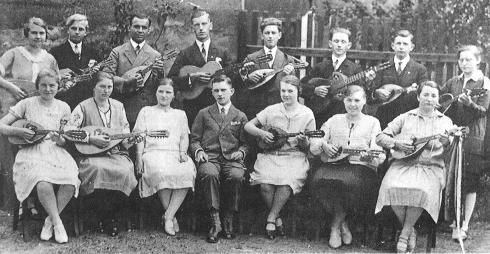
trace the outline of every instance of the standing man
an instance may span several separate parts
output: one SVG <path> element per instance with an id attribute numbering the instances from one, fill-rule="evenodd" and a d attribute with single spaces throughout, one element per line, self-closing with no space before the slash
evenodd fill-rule
<path id="1" fill-rule="evenodd" d="M 373 102 L 380 102 L 388 100 L 392 92 L 392 84 L 405 88 L 411 87 L 414 83 L 419 85 L 423 82 L 428 80 L 428 74 L 425 66 L 411 59 L 410 52 L 414 49 L 414 45 L 412 41 L 413 37 L 412 33 L 407 30 L 401 30 L 396 33 L 392 46 L 395 54 L 390 67 L 376 74 L 372 72 L 375 78 L 370 86 L 373 91 L 372 96 Z M 381 127 L 383 130 L 396 116 L 418 107 L 418 101 L 415 93 L 408 92 L 402 94 L 399 98 L 388 104 L 379 107 L 377 111 L 377 117 L 380 121 Z"/>
<path id="2" fill-rule="evenodd" d="M 82 42 L 87 34 L 89 26 L 88 20 L 86 16 L 81 14 L 73 14 L 67 18 L 65 25 L 66 25 L 68 36 L 66 42 L 58 46 L 52 48 L 50 52 L 55 58 L 60 69 L 60 75 L 69 77 L 75 74 L 79 75 L 82 74 L 82 70 L 93 66 L 101 60 L 96 51 L 91 47 Z M 68 103 L 72 109 L 82 101 L 92 96 L 93 91 L 89 81 L 77 83 L 67 91 L 59 94 L 60 99 Z"/>
<path id="3" fill-rule="evenodd" d="M 190 149 L 198 167 L 198 175 L 197 180 L 203 191 L 205 202 L 210 214 L 211 227 L 206 240 L 211 243 L 216 243 L 219 237 L 219 233 L 223 230 L 222 234 L 225 239 L 233 239 L 233 218 L 238 211 L 242 186 L 244 179 L 245 168 L 243 161 L 249 149 L 245 141 L 243 126 L 248 122 L 244 113 L 233 106 L 230 99 L 234 92 L 230 78 L 223 75 L 211 79 L 212 89 L 212 94 L 217 102 L 199 111 L 192 127 Z M 220 211 L 223 211 L 223 229 L 220 220 Z"/>
<path id="4" fill-rule="evenodd" d="M 150 46 L 145 40 L 150 31 L 151 23 L 151 19 L 147 16 L 137 14 L 132 17 L 130 23 L 130 40 L 126 43 L 115 48 L 111 52 L 109 58 L 109 63 L 107 66 L 108 72 L 114 75 L 114 90 L 116 93 L 116 97 L 122 101 L 125 107 L 128 121 L 132 129 L 139 112 L 142 107 L 156 104 L 156 100 L 155 93 L 157 88 L 158 82 L 156 82 L 159 78 L 163 77 L 164 71 L 163 61 L 159 59 L 161 54 Z M 140 73 L 128 78 L 122 77 L 126 72 L 136 67 L 152 65 L 152 73 L 149 79 L 145 83 L 143 78 Z"/>
<path id="5" fill-rule="evenodd" d="M 325 60 L 314 67 L 307 76 L 304 77 L 301 81 L 303 89 L 302 93 L 306 106 L 311 107 L 312 102 L 322 101 L 321 105 L 315 105 L 316 110 L 314 112 L 318 130 L 319 128 L 333 115 L 345 112 L 345 108 L 342 100 L 334 98 L 336 95 L 329 94 L 328 84 L 312 84 L 307 81 L 317 77 L 326 79 L 330 78 L 333 72 L 338 72 L 348 76 L 353 75 L 362 71 L 361 66 L 346 58 L 347 50 L 351 48 L 351 43 L 349 39 L 351 32 L 344 28 L 335 28 L 331 30 L 330 35 L 329 45 L 332 50 L 332 55 Z M 362 86 L 364 82 L 357 82 L 357 84 Z"/>
<path id="6" fill-rule="evenodd" d="M 167 76 L 172 78 L 176 85 L 176 89 L 180 91 L 191 89 L 199 83 L 208 83 L 213 73 L 195 72 L 183 77 L 179 77 L 179 73 L 182 67 L 187 66 L 195 66 L 200 68 L 210 61 L 216 61 L 223 67 L 228 66 L 231 62 L 231 56 L 227 50 L 214 44 L 210 37 L 210 32 L 213 28 L 213 24 L 210 19 L 209 13 L 202 10 L 195 10 L 191 16 L 192 24 L 196 39 L 194 44 L 181 51 L 175 60 Z M 183 108 L 187 115 L 189 122 L 189 126 L 191 126 L 198 112 L 202 109 L 214 103 L 213 97 L 209 89 L 205 89 L 196 99 L 183 99 Z"/>
<path id="7" fill-rule="evenodd" d="M 271 54 L 273 58 L 270 62 L 254 65 L 257 66 L 247 73 L 242 73 L 242 78 L 245 84 L 237 98 L 237 104 L 245 113 L 249 119 L 255 118 L 256 114 L 268 106 L 281 102 L 280 91 L 280 81 L 282 77 L 293 73 L 294 69 L 293 65 L 294 59 L 278 49 L 278 42 L 282 35 L 282 23 L 279 19 L 273 18 L 265 18 L 262 22 L 260 26 L 262 33 L 264 48 L 247 56 L 243 62 L 250 62 L 255 60 L 260 57 Z M 272 69 L 276 70 L 283 69 L 283 71 L 279 73 L 273 78 L 261 86 L 250 91 L 245 87 L 257 84 L 262 77 L 254 71 L 259 69 Z"/>

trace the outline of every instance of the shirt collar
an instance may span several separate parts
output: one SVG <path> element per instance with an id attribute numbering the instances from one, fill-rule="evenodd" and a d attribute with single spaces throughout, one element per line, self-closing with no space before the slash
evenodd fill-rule
<path id="1" fill-rule="evenodd" d="M 139 45 L 140 46 L 140 50 L 142 49 L 145 44 L 145 41 L 144 41 L 140 43 L 139 44 L 134 41 L 135 40 L 130 39 L 130 42 L 134 50 L 135 49 L 136 51 L 136 47 Z"/>
<path id="2" fill-rule="evenodd" d="M 230 108 L 232 104 L 231 105 L 231 100 L 229 103 L 223 106 L 218 103 L 217 102 L 218 108 L 218 110 L 221 114 L 221 108 L 224 108 L 225 110 L 225 114 L 228 114 Z"/>
<path id="3" fill-rule="evenodd" d="M 482 71 L 481 70 L 477 70 L 469 77 L 465 77 L 463 72 L 459 76 L 460 79 L 464 79 L 465 83 L 469 80 L 477 81 L 483 79 L 484 76 Z"/>
<path id="4" fill-rule="evenodd" d="M 270 51 L 272 51 L 272 56 L 274 59 L 277 51 L 277 46 L 273 47 L 275 48 L 270 49 L 265 46 L 264 45 L 264 50 L 266 54 Z"/>
<path id="5" fill-rule="evenodd" d="M 404 69 L 410 60 L 410 55 L 408 55 L 408 56 L 401 60 L 399 59 L 395 56 L 394 55 L 394 59 L 395 67 L 397 67 L 399 62 L 401 62 L 401 66 L 402 70 Z"/>
<path id="6" fill-rule="evenodd" d="M 424 117 L 419 113 L 419 109 L 417 108 L 412 110 L 411 110 L 407 112 L 407 114 L 417 116 Z M 441 117 L 445 115 L 438 110 L 435 110 L 435 116 L 440 117 Z"/>
<path id="7" fill-rule="evenodd" d="M 77 45 L 80 50 L 81 53 L 82 42 L 80 42 L 77 44 L 74 43 L 70 40 L 68 40 L 69 43 L 73 51 L 75 52 L 75 45 Z"/>
<path id="8" fill-rule="evenodd" d="M 346 55 L 344 55 L 340 57 L 336 57 L 336 56 L 332 54 L 332 63 L 333 65 L 338 58 L 338 65 L 340 66 L 346 58 Z"/>
<path id="9" fill-rule="evenodd" d="M 196 44 L 197 44 L 200 50 L 201 50 L 202 45 L 204 42 L 204 45 L 206 52 L 209 52 L 210 43 L 210 39 L 208 38 L 206 41 L 202 42 L 198 40 L 196 40 Z"/>

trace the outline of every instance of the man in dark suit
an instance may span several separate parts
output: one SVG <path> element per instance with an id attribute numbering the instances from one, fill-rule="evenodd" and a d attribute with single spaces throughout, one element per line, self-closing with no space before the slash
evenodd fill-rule
<path id="1" fill-rule="evenodd" d="M 233 217 L 238 211 L 242 184 L 244 179 L 245 168 L 243 161 L 249 149 L 245 141 L 243 126 L 248 122 L 247 118 L 244 113 L 234 107 L 230 100 L 234 92 L 230 79 L 223 74 L 212 79 L 212 94 L 217 102 L 199 111 L 192 127 L 191 135 L 190 150 L 198 164 L 198 172 L 197 181 L 202 189 L 205 201 L 211 217 L 211 227 L 207 237 L 207 242 L 214 243 L 218 241 L 220 230 L 225 239 L 233 239 Z M 223 227 L 222 229 L 219 212 L 223 211 Z"/>
<path id="2" fill-rule="evenodd" d="M 391 61 L 391 66 L 375 75 L 373 82 L 369 87 L 373 90 L 372 94 L 371 103 L 382 102 L 388 100 L 393 91 L 393 84 L 403 88 L 408 88 L 415 84 L 419 85 L 423 82 L 428 80 L 428 75 L 426 67 L 410 58 L 410 52 L 414 49 L 414 45 L 412 41 L 413 37 L 412 33 L 407 30 L 399 30 L 396 34 L 391 48 L 396 52 L 394 57 Z M 397 116 L 410 110 L 418 107 L 418 102 L 416 97 L 415 89 L 409 89 L 408 92 L 402 93 L 401 96 L 392 102 L 379 107 L 377 111 L 377 116 L 383 129 Z"/>
<path id="3" fill-rule="evenodd" d="M 277 48 L 278 42 L 282 35 L 282 23 L 279 19 L 273 18 L 265 18 L 262 22 L 260 26 L 262 33 L 262 37 L 264 44 L 264 48 L 247 56 L 243 62 L 250 62 L 267 54 L 271 54 L 273 58 L 270 62 L 255 65 L 250 71 L 241 73 L 244 85 L 240 90 L 236 99 L 237 106 L 244 111 L 247 116 L 251 119 L 259 112 L 268 106 L 274 104 L 281 102 L 280 91 L 280 80 L 285 76 L 293 73 L 294 69 L 293 65 L 294 61 L 292 57 L 287 55 Z M 265 84 L 250 91 L 247 87 L 253 86 L 258 83 L 262 77 L 255 70 L 266 69 L 283 70 Z"/>
<path id="4" fill-rule="evenodd" d="M 123 102 L 131 128 L 133 127 L 139 112 L 143 107 L 156 104 L 156 91 L 158 84 L 158 79 L 163 78 L 164 70 L 163 62 L 160 58 L 161 54 L 150 46 L 145 40 L 150 31 L 151 24 L 151 20 L 148 16 L 140 15 L 136 15 L 131 18 L 130 29 L 130 40 L 124 44 L 117 47 L 112 50 L 108 59 L 109 63 L 106 68 L 108 72 L 114 75 L 114 85 L 115 97 Z M 139 74 L 123 78 L 123 74 L 132 69 L 141 66 L 149 66 L 152 65 L 152 73 L 145 83 L 144 78 Z"/>
<path id="5" fill-rule="evenodd" d="M 91 47 L 82 42 L 87 34 L 89 24 L 86 16 L 81 14 L 74 14 L 67 18 L 66 23 L 68 38 L 66 42 L 58 46 L 52 48 L 50 52 L 55 58 L 60 69 L 60 74 L 64 77 L 69 77 L 82 74 L 84 69 L 91 67 L 101 60 L 96 51 Z M 76 83 L 75 85 L 65 92 L 61 92 L 56 96 L 60 99 L 68 103 L 72 110 L 80 102 L 92 96 L 93 93 L 91 83 L 87 81 Z"/>
<path id="6" fill-rule="evenodd" d="M 203 84 L 207 84 L 210 80 L 212 73 L 197 72 L 184 76 L 178 76 L 182 67 L 189 66 L 203 67 L 208 61 L 216 61 L 223 67 L 228 66 L 231 62 L 231 57 L 229 53 L 226 49 L 219 47 L 211 40 L 210 35 L 213 25 L 210 19 L 209 13 L 201 10 L 195 10 L 191 16 L 191 19 L 196 39 L 195 43 L 180 52 L 170 70 L 167 76 L 173 79 L 178 91 L 184 91 Z M 209 89 L 205 89 L 197 98 L 183 100 L 183 108 L 187 115 L 190 127 L 199 110 L 214 103 L 214 100 Z"/>
<path id="7" fill-rule="evenodd" d="M 352 45 L 349 39 L 351 34 L 350 31 L 344 28 L 333 28 L 330 34 L 329 46 L 332 48 L 332 55 L 324 61 L 313 67 L 309 74 L 302 79 L 301 82 L 303 88 L 302 93 L 302 97 L 305 98 L 305 105 L 313 109 L 318 129 L 333 115 L 346 112 L 342 99 L 335 94 L 329 94 L 328 84 L 313 84 L 309 83 L 310 79 L 318 77 L 327 79 L 330 78 L 333 72 L 338 72 L 348 76 L 353 75 L 362 71 L 361 67 L 357 64 L 347 59 L 346 56 L 347 51 Z M 354 83 L 362 86 L 365 83 L 362 81 Z"/>

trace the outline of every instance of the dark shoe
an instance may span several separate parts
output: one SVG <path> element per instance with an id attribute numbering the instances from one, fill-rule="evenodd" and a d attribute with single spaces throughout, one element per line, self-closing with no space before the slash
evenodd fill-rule
<path id="1" fill-rule="evenodd" d="M 275 221 L 267 221 L 266 228 L 266 237 L 270 240 L 274 240 L 275 238 L 276 226 Z M 274 227 L 270 227 L 268 228 L 269 225 L 271 225 Z"/>
<path id="2" fill-rule="evenodd" d="M 223 220 L 223 228 L 222 235 L 224 239 L 232 239 L 235 237 L 233 233 L 233 212 L 227 212 Z"/>
<path id="3" fill-rule="evenodd" d="M 113 237 L 117 236 L 119 232 L 117 222 L 115 220 L 111 220 L 111 226 L 109 232 L 108 230 L 108 235 L 112 237 Z"/>
<path id="4" fill-rule="evenodd" d="M 219 234 L 222 230 L 222 229 L 218 211 L 214 211 L 210 213 L 211 217 L 211 227 L 210 229 L 206 240 L 210 243 L 217 243 L 219 239 Z"/>
<path id="5" fill-rule="evenodd" d="M 284 236 L 286 235 L 284 227 L 284 225 L 281 218 L 276 218 L 276 231 L 275 231 L 277 236 Z"/>

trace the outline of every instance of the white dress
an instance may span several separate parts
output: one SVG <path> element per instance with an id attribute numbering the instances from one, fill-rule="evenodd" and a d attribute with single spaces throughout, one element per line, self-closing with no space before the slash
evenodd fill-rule
<path id="1" fill-rule="evenodd" d="M 142 157 L 144 169 L 144 172 L 140 180 L 140 196 L 144 198 L 152 195 L 162 189 L 171 189 L 194 188 L 196 173 L 195 165 L 189 156 L 186 162 L 179 162 L 180 144 L 181 135 L 189 135 L 190 132 L 186 115 L 184 111 L 176 109 L 171 109 L 167 112 L 155 106 L 148 106 L 141 109 L 139 113 L 135 124 L 134 131 L 155 130 L 169 130 L 169 138 L 159 138 L 147 136 L 144 141 L 144 148 Z"/>

